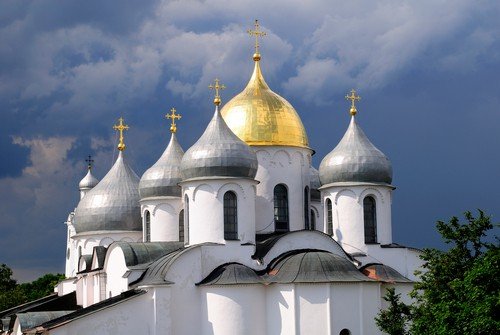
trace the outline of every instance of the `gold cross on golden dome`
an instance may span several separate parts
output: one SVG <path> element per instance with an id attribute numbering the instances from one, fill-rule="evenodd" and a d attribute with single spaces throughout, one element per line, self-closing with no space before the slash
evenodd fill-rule
<path id="1" fill-rule="evenodd" d="M 248 29 L 247 32 L 250 36 L 255 36 L 255 52 L 253 56 L 254 61 L 259 61 L 261 57 L 260 58 L 259 47 L 259 37 L 263 37 L 266 36 L 266 32 L 261 31 L 259 30 L 260 26 L 258 20 L 255 20 L 254 26 L 255 30 Z"/>
<path id="2" fill-rule="evenodd" d="M 361 99 L 362 98 L 358 95 L 356 95 L 356 92 L 353 88 L 350 92 L 351 94 L 345 96 L 346 100 L 351 100 L 351 103 L 350 114 L 353 116 L 357 114 L 357 110 L 355 104 L 356 101 L 360 101 Z"/>
<path id="3" fill-rule="evenodd" d="M 171 125 L 170 129 L 171 133 L 176 133 L 177 128 L 176 125 L 175 121 L 176 119 L 178 120 L 182 118 L 182 115 L 178 114 L 176 114 L 176 110 L 177 109 L 173 108 L 170 110 L 171 114 L 168 114 L 168 113 L 164 116 L 168 119 L 171 119 Z"/>
<path id="4" fill-rule="evenodd" d="M 119 133 L 119 142 L 118 147 L 117 145 L 118 150 L 122 151 L 125 150 L 126 147 L 124 142 L 123 131 L 129 129 L 129 126 L 124 124 L 124 120 L 121 116 L 118 120 L 119 120 L 119 124 L 113 126 L 113 129 L 117 130 Z"/>
<path id="5" fill-rule="evenodd" d="M 88 166 L 88 170 L 91 170 L 93 162 L 95 161 L 93 160 L 91 155 L 88 155 L 88 157 L 85 161 L 87 162 Z"/>
<path id="6" fill-rule="evenodd" d="M 222 84 L 220 84 L 220 82 L 218 78 L 217 77 L 214 81 L 214 85 L 208 85 L 209 89 L 214 89 L 215 91 L 214 104 L 218 106 L 220 105 L 221 101 L 219 90 L 222 90 L 226 88 L 226 86 Z"/>

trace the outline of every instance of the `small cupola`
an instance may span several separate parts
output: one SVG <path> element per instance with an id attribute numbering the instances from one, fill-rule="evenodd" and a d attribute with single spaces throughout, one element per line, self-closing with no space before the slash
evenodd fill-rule
<path id="1" fill-rule="evenodd" d="M 357 110 L 354 102 L 360 99 L 356 94 L 355 90 L 351 90 L 351 95 L 346 96 L 352 103 L 350 111 L 351 119 L 348 129 L 339 143 L 330 153 L 325 156 L 320 165 L 319 173 L 322 186 L 333 183 L 348 182 L 355 182 L 374 183 L 391 184 L 392 180 L 392 166 L 387 156 L 372 144 L 356 121 Z"/>
<path id="2" fill-rule="evenodd" d="M 98 184 L 99 180 L 93 176 L 92 171 L 92 164 L 94 161 L 90 155 L 89 155 L 87 159 L 86 159 L 88 171 L 84 178 L 79 182 L 80 198 L 81 200 L 85 195 L 85 194 L 93 188 Z"/>
<path id="3" fill-rule="evenodd" d="M 197 178 L 218 177 L 229 177 L 248 178 L 253 179 L 256 175 L 258 164 L 255 152 L 244 142 L 237 137 L 226 124 L 219 111 L 219 106 L 221 101 L 217 90 L 224 88 L 216 78 L 215 86 L 211 86 L 216 89 L 216 95 L 214 100 L 215 110 L 213 117 L 205 131 L 196 143 L 192 147 L 187 150 L 182 159 L 181 166 L 183 178 L 185 180 Z"/>
<path id="4" fill-rule="evenodd" d="M 181 197 L 181 187 L 177 184 L 182 180 L 181 167 L 181 163 L 184 152 L 177 140 L 176 133 L 177 127 L 174 121 L 182 116 L 176 113 L 176 110 L 172 107 L 171 114 L 167 114 L 167 118 L 172 119 L 172 124 L 170 128 L 171 134 L 170 142 L 161 156 L 156 163 L 147 170 L 142 176 L 139 185 L 139 191 L 141 199 L 156 197 L 168 196 Z"/>

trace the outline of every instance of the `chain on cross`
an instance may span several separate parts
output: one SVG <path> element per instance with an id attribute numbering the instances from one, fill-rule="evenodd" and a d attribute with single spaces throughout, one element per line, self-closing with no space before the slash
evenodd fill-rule
<path id="1" fill-rule="evenodd" d="M 213 86 L 212 84 L 208 86 L 209 88 L 215 90 L 214 104 L 218 106 L 220 105 L 221 101 L 220 95 L 219 91 L 225 89 L 226 87 L 225 85 L 221 84 L 218 78 L 215 78 Z"/>
<path id="2" fill-rule="evenodd" d="M 119 133 L 119 143 L 117 148 L 121 151 L 125 150 L 126 147 L 124 141 L 123 131 L 129 129 L 129 126 L 125 124 L 124 125 L 124 120 L 121 116 L 119 119 L 119 124 L 113 126 L 113 129 L 117 130 Z"/>
<path id="3" fill-rule="evenodd" d="M 177 109 L 173 108 L 170 110 L 171 114 L 168 113 L 164 116 L 168 119 L 171 119 L 171 125 L 170 129 L 171 133 L 176 133 L 177 129 L 175 120 L 178 120 L 182 118 L 182 115 L 178 114 L 176 114 L 176 110 Z"/>
<path id="4" fill-rule="evenodd" d="M 261 38 L 267 35 L 266 32 L 261 31 L 259 30 L 260 26 L 258 20 L 255 20 L 254 26 L 255 28 L 254 30 L 248 29 L 247 32 L 250 36 L 255 36 L 255 52 L 253 57 L 255 61 L 256 61 L 260 60 L 259 45 L 259 37 Z"/>
<path id="5" fill-rule="evenodd" d="M 350 114 L 353 116 L 357 114 L 357 110 L 355 104 L 356 101 L 360 101 L 361 99 L 362 98 L 358 95 L 357 95 L 355 90 L 353 88 L 350 92 L 351 94 L 345 96 L 346 100 L 350 100 L 351 102 Z"/>

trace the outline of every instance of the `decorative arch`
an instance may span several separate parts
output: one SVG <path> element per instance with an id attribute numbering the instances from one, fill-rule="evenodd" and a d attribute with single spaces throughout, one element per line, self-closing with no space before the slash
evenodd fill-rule
<path id="1" fill-rule="evenodd" d="M 212 187 L 208 184 L 201 184 L 197 186 L 196 186 L 194 190 L 193 191 L 192 196 L 192 200 L 193 202 L 196 201 L 196 195 L 198 191 L 203 190 L 204 190 L 210 193 L 214 193 L 214 191 Z"/>
<path id="2" fill-rule="evenodd" d="M 222 185 L 218 190 L 216 195 L 217 199 L 222 200 L 221 198 L 224 193 L 231 190 L 232 191 L 238 193 L 236 194 L 241 194 L 242 199 L 246 199 L 246 195 L 244 190 L 242 186 L 238 184 L 233 182 L 229 182 Z M 238 191 L 235 190 L 237 189 Z"/>
<path id="3" fill-rule="evenodd" d="M 271 159 L 271 155 L 269 151 L 262 149 L 260 149 L 256 151 L 256 154 L 259 161 L 261 160 L 265 162 L 269 162 Z"/>
<path id="4" fill-rule="evenodd" d="M 125 242 L 133 243 L 134 242 L 132 238 L 130 237 L 122 237 L 124 238 L 120 239 L 120 241 Z"/>
<path id="5" fill-rule="evenodd" d="M 273 154 L 272 160 L 275 164 L 278 162 L 288 163 L 289 165 L 292 164 L 292 160 L 290 154 L 286 151 L 282 149 L 278 150 Z M 280 158 L 283 157 L 283 159 Z"/>
<path id="6" fill-rule="evenodd" d="M 365 197 L 370 195 L 374 197 L 376 201 L 381 201 L 379 202 L 384 203 L 385 201 L 383 194 L 377 189 L 373 188 L 365 188 L 361 193 L 358 199 L 358 203 L 361 203 L 364 199 Z"/>
<path id="7" fill-rule="evenodd" d="M 315 218 L 319 218 L 319 212 L 317 208 L 315 206 L 311 205 L 311 210 L 314 214 Z"/>
<path id="8" fill-rule="evenodd" d="M 167 203 L 160 203 L 155 206 L 151 212 L 154 217 L 156 215 L 156 211 L 160 208 L 164 208 L 166 212 L 167 212 L 170 214 L 176 214 L 176 209 L 171 205 Z"/>
<path id="9" fill-rule="evenodd" d="M 102 246 L 107 247 L 112 243 L 115 241 L 113 239 L 109 237 L 106 237 L 104 238 L 100 241 L 99 246 Z"/>
<path id="10" fill-rule="evenodd" d="M 90 238 L 86 240 L 85 241 L 83 245 L 84 249 L 89 249 L 89 245 L 92 244 L 98 245 L 96 244 L 98 244 L 96 239 L 94 238 Z"/>
<path id="11" fill-rule="evenodd" d="M 347 189 L 343 189 L 336 193 L 334 200 L 335 205 L 339 204 L 338 203 L 338 199 L 341 197 L 339 196 L 347 195 L 345 196 L 350 196 L 355 199 L 357 200 L 358 197 L 357 196 L 353 190 L 345 188 Z"/>

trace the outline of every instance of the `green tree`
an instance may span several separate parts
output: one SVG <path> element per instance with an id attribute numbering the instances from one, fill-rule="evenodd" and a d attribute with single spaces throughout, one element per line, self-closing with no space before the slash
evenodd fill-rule
<path id="1" fill-rule="evenodd" d="M 487 236 L 494 227 L 489 217 L 485 215 L 482 211 L 478 211 L 479 216 L 475 217 L 469 212 L 465 213 L 466 223 L 461 223 L 457 217 L 452 217 L 449 222 L 438 221 L 436 226 L 445 243 L 450 245 L 449 250 L 445 251 L 434 249 L 424 249 L 421 258 L 424 262 L 424 271 L 418 273 L 419 279 L 412 293 L 415 302 L 411 306 L 407 306 L 410 311 L 406 326 L 410 334 L 445 334 L 449 335 L 460 334 L 497 334 L 500 327 L 500 251 L 497 236 L 494 243 L 487 242 Z M 399 326 L 398 311 L 403 305 L 397 296 L 393 296 L 388 310 L 380 312 L 379 319 L 383 316 L 388 320 L 392 320 L 391 328 Z"/>
<path id="2" fill-rule="evenodd" d="M 30 283 L 17 284 L 17 281 L 12 277 L 13 273 L 11 269 L 5 264 L 0 265 L 0 311 L 2 311 L 21 304 L 38 299 L 51 294 L 58 282 L 65 278 L 63 274 L 47 274 Z"/>
<path id="3" fill-rule="evenodd" d="M 376 324 L 380 330 L 390 335 L 404 335 L 409 334 L 408 330 L 410 314 L 410 307 L 400 301 L 400 294 L 396 294 L 394 288 L 389 288 L 386 295 L 382 298 L 389 303 L 388 309 L 380 312 L 376 319 Z"/>

